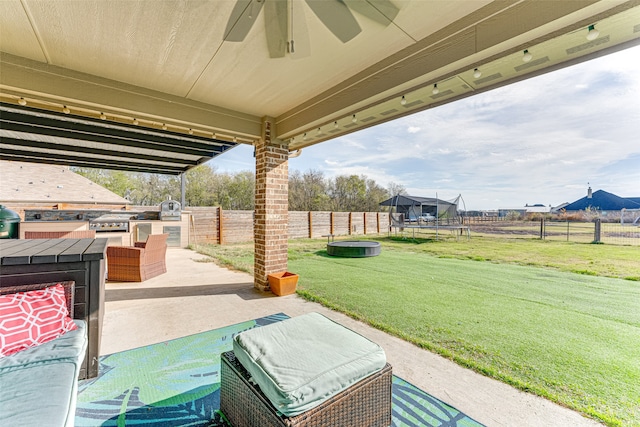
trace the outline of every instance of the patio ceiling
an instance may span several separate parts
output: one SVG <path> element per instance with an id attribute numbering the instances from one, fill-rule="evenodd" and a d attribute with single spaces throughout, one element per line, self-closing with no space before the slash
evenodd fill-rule
<path id="1" fill-rule="evenodd" d="M 3 160 L 75 162 L 95 167 L 179 173 L 240 143 L 252 144 L 261 137 L 263 118 L 273 117 L 277 126 L 272 137 L 286 142 L 292 151 L 403 116 L 634 45 L 640 42 L 640 1 L 519 1 L 343 0 L 319 0 L 348 7 L 340 16 L 352 15 L 362 31 L 350 24 L 330 28 L 337 11 L 327 19 L 317 12 L 314 0 L 145 1 L 113 2 L 101 0 L 73 1 L 5 0 L 0 3 L 0 99 L 2 103 L 0 145 Z M 280 38 L 280 49 L 290 40 L 296 41 L 294 53 L 268 47 L 266 29 L 273 27 L 268 7 L 281 5 L 289 15 L 283 22 L 293 29 L 293 35 Z M 586 40 L 587 28 L 593 24 L 601 34 L 595 40 Z M 334 34 L 343 35 L 353 29 L 352 39 L 344 42 Z M 522 59 L 525 48 L 533 57 L 528 63 Z M 83 128 L 71 134 L 69 126 Z"/>

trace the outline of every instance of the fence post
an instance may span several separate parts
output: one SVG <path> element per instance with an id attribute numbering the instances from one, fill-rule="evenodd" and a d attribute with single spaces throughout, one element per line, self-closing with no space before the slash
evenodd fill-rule
<path id="1" fill-rule="evenodd" d="M 312 211 L 309 211 L 308 214 L 308 222 L 309 232 L 309 236 L 310 240 L 313 236 L 312 235 L 313 226 L 312 223 Z"/>
<path id="2" fill-rule="evenodd" d="M 349 212 L 348 219 L 348 224 L 349 230 L 348 234 L 351 235 L 352 233 L 352 227 L 353 229 L 352 221 L 352 217 L 353 213 L 351 212 Z"/>
<path id="3" fill-rule="evenodd" d="M 223 245 L 223 212 L 222 207 L 219 207 L 218 212 L 218 241 L 219 245 Z"/>
<path id="4" fill-rule="evenodd" d="M 546 219 L 542 218 L 540 220 L 540 239 L 543 240 L 545 239 L 545 220 Z"/>
<path id="5" fill-rule="evenodd" d="M 363 234 L 366 235 L 367 233 L 367 217 L 366 212 L 363 212 Z"/>
<path id="6" fill-rule="evenodd" d="M 600 243 L 601 241 L 601 219 L 599 218 L 595 220 L 594 235 L 594 243 Z"/>
<path id="7" fill-rule="evenodd" d="M 335 234 L 334 231 L 334 211 L 330 212 L 330 234 Z"/>

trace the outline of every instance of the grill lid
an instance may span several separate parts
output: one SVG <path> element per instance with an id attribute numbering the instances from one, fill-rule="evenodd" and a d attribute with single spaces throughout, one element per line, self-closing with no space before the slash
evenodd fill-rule
<path id="1" fill-rule="evenodd" d="M 91 222 L 101 222 L 114 221 L 127 222 L 131 220 L 136 219 L 136 215 L 129 213 L 108 213 L 110 214 L 105 214 L 91 220 Z"/>
<path id="2" fill-rule="evenodd" d="M 20 217 L 18 213 L 7 208 L 3 205 L 0 205 L 0 221 L 8 222 L 11 223 L 16 222 L 20 222 Z"/>

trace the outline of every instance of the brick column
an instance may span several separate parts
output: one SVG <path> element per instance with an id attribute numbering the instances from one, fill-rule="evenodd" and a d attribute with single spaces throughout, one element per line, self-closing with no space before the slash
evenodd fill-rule
<path id="1" fill-rule="evenodd" d="M 263 291 L 269 289 L 267 274 L 287 270 L 288 230 L 288 147 L 284 142 L 271 138 L 275 131 L 275 121 L 271 118 L 263 118 L 263 137 L 255 146 L 256 168 L 254 243 L 255 260 L 254 265 L 254 287 Z"/>

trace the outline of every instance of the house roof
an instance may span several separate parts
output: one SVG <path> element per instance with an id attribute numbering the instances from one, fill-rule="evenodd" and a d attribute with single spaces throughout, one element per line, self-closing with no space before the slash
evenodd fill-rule
<path id="1" fill-rule="evenodd" d="M 564 210 L 569 211 L 578 211 L 592 208 L 603 211 L 627 209 L 640 209 L 640 198 L 636 197 L 630 198 L 623 198 L 603 190 L 598 190 L 594 192 L 593 191 L 591 199 L 587 196 L 573 202 L 564 207 Z"/>
<path id="2" fill-rule="evenodd" d="M 561 210 L 567 208 L 565 207 L 569 205 L 569 202 L 564 202 L 559 205 L 552 208 L 551 211 L 553 213 L 555 213 L 561 211 Z"/>
<path id="3" fill-rule="evenodd" d="M 640 197 L 631 197 L 629 198 L 625 198 L 628 200 L 638 204 L 639 206 L 640 204 Z"/>
<path id="4" fill-rule="evenodd" d="M 36 203 L 44 202 L 53 204 L 58 203 L 106 204 L 125 205 L 131 202 L 84 177 L 71 171 L 68 166 L 62 166 L 0 160 L 0 202 L 8 204 L 29 202 Z"/>
<path id="5" fill-rule="evenodd" d="M 379 203 L 380 206 L 416 206 L 425 205 L 429 206 L 444 205 L 455 205 L 455 203 L 448 202 L 442 199 L 431 198 L 415 196 L 403 195 L 398 195 Z"/>

